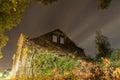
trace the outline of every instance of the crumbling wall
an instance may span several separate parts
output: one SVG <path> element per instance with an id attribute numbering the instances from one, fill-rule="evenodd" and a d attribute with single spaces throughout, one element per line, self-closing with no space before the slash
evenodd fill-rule
<path id="1" fill-rule="evenodd" d="M 24 40 L 25 42 L 26 36 L 24 34 L 20 34 L 20 36 L 18 40 L 17 46 L 18 46 L 17 50 L 13 57 L 13 62 L 11 74 L 11 78 L 15 78 L 17 75 L 18 70 L 19 72 L 20 60 L 21 55 L 23 44 L 24 46 Z"/>

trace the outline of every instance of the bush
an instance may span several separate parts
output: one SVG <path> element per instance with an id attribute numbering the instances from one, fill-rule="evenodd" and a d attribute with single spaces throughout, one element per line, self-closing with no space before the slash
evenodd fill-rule
<path id="1" fill-rule="evenodd" d="M 35 53 L 34 58 L 32 62 L 34 71 L 33 74 L 34 72 L 36 78 L 37 77 L 43 78 L 43 77 L 47 78 L 55 76 L 56 74 L 60 74 L 60 75 L 64 74 L 64 72 L 72 70 L 74 67 L 74 66 L 77 62 L 73 59 L 67 56 L 61 57 L 51 52 L 45 51 L 44 53 L 40 54 L 36 54 Z"/>
<path id="2" fill-rule="evenodd" d="M 54 53 L 46 51 L 42 53 L 43 54 L 37 53 L 35 54 L 33 59 L 32 61 L 32 65 L 31 65 L 32 67 L 33 75 L 30 76 L 32 77 L 27 77 L 27 76 L 21 79 L 22 78 L 18 78 L 14 80 L 119 80 L 120 78 L 120 63 L 118 62 L 117 61 L 118 65 L 117 66 L 113 66 L 115 65 L 115 60 L 114 62 L 113 58 L 99 58 L 101 59 L 95 61 L 93 60 L 89 60 L 91 61 L 84 60 L 80 58 L 78 59 L 74 59 L 68 56 L 59 56 Z"/>

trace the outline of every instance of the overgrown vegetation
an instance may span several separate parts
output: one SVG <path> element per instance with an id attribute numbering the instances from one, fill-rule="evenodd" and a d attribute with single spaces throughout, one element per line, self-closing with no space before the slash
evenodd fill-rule
<path id="1" fill-rule="evenodd" d="M 23 79 L 22 77 L 22 80 L 119 80 L 120 78 L 120 60 L 113 60 L 116 59 L 116 57 L 104 58 L 102 58 L 96 61 L 92 60 L 94 61 L 87 61 L 83 59 L 79 58 L 80 59 L 74 59 L 69 56 L 64 56 L 64 57 L 56 55 L 56 54 L 49 52 L 47 52 L 47 51 L 42 54 L 37 54 L 33 57 L 36 57 L 32 60 L 33 66 L 33 72 L 34 74 L 30 76 Z M 115 64 L 116 62 L 116 66 Z"/>
<path id="2" fill-rule="evenodd" d="M 96 58 L 98 59 L 102 57 L 107 57 L 111 56 L 112 51 L 111 46 L 108 40 L 108 37 L 104 36 L 101 31 L 97 31 L 96 34 L 95 42 L 96 46 L 95 44 L 96 50 Z"/>
<path id="3" fill-rule="evenodd" d="M 54 77 L 56 75 L 62 75 L 65 73 L 63 72 L 71 71 L 74 67 L 75 63 L 76 64 L 78 63 L 73 59 L 67 56 L 61 57 L 53 53 L 50 53 L 46 51 L 47 52 L 45 52 L 42 54 L 36 54 L 35 56 L 35 60 L 34 58 L 32 62 L 33 64 L 33 69 L 36 70 L 32 73 L 35 73 L 35 77 L 43 78 L 47 78 Z"/>
<path id="4" fill-rule="evenodd" d="M 119 49 L 115 49 L 111 52 L 110 44 L 106 36 L 102 35 L 101 33 L 97 33 L 96 40 L 96 45 L 99 47 L 95 48 L 98 50 L 99 54 L 97 58 L 93 59 L 89 59 L 80 57 L 75 57 L 71 52 L 69 55 L 65 56 L 60 56 L 54 51 L 49 51 L 45 49 L 37 48 L 34 46 L 25 46 L 23 51 L 26 55 L 27 52 L 29 55 L 26 62 L 25 74 L 21 74 L 24 76 L 22 77 L 16 77 L 18 78 L 14 80 L 119 80 L 120 78 L 120 51 Z M 110 55 L 106 54 L 109 52 Z"/>

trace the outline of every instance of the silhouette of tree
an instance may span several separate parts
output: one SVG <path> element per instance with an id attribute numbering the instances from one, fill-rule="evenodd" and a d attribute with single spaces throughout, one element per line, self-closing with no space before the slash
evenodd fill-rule
<path id="1" fill-rule="evenodd" d="M 104 9 L 108 8 L 108 7 L 110 4 L 112 0 L 98 0 L 98 8 L 100 9 Z"/>
<path id="2" fill-rule="evenodd" d="M 103 35 L 102 35 L 101 31 L 97 31 L 96 33 L 96 37 L 95 41 L 96 45 L 96 57 L 97 59 L 103 57 L 107 57 L 111 55 L 112 50 L 110 46 L 110 44 L 107 37 Z"/>

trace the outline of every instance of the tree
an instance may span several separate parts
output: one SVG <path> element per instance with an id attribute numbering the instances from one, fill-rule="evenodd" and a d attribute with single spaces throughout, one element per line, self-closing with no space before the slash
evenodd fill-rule
<path id="1" fill-rule="evenodd" d="M 43 5 L 48 5 L 48 4 L 53 2 L 57 0 L 0 0 L 0 32 L 5 32 L 3 31 L 9 30 L 16 26 L 16 25 L 20 23 L 22 16 L 22 14 L 27 6 L 32 2 L 36 2 L 34 1 L 38 2 Z"/>
<path id="2" fill-rule="evenodd" d="M 48 5 L 58 0 L 0 0 L 0 56 L 2 55 L 1 52 L 2 47 L 4 47 L 8 39 L 4 34 L 5 31 L 10 30 L 18 24 L 20 23 L 22 16 L 22 14 L 27 6 L 31 3 L 34 2 L 38 2 L 42 5 Z M 112 0 L 98 0 L 98 5 L 100 9 L 104 9 L 107 8 L 111 1 Z"/>
<path id="3" fill-rule="evenodd" d="M 104 9 L 108 8 L 108 7 L 110 4 L 112 0 L 98 0 L 98 8 L 100 9 Z"/>
<path id="4" fill-rule="evenodd" d="M 112 50 L 110 46 L 110 44 L 107 37 L 103 35 L 102 35 L 101 31 L 97 31 L 96 33 L 96 37 L 95 41 L 96 45 L 96 58 L 107 57 L 111 55 Z"/>

